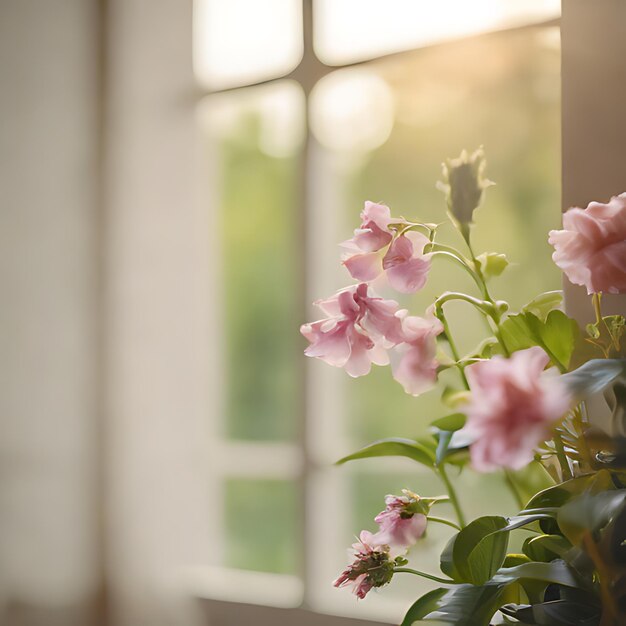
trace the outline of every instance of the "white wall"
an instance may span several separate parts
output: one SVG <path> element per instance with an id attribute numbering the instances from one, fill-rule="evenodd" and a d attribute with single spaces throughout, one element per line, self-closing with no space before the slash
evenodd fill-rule
<path id="1" fill-rule="evenodd" d="M 91 600 L 98 583 L 96 441 L 98 285 L 97 240 L 98 206 L 96 200 L 97 137 L 96 2 L 89 0 L 1 0 L 0 11 L 0 599 L 14 619 L 35 623 L 35 613 L 47 613 L 40 623 L 51 624 L 53 614 L 65 615 L 64 624 L 72 623 L 65 611 Z"/>

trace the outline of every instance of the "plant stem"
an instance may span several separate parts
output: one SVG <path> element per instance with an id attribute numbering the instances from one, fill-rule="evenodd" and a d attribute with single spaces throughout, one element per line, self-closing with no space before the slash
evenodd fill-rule
<path id="1" fill-rule="evenodd" d="M 446 472 L 444 463 L 438 466 L 438 472 L 447 489 L 450 498 L 450 502 L 454 508 L 460 527 L 462 528 L 466 526 L 465 518 L 462 510 L 455 490 Z"/>
<path id="2" fill-rule="evenodd" d="M 464 366 L 460 362 L 460 355 L 454 341 L 446 318 L 442 307 L 439 306 L 435 308 L 435 316 L 441 321 L 443 328 L 443 333 L 450 347 L 450 350 L 455 361 L 465 388 L 469 390 L 469 384 L 464 371 Z"/>
<path id="3" fill-rule="evenodd" d="M 592 302 L 596 318 L 596 323 L 598 324 L 602 321 L 601 302 L 601 293 L 594 293 L 592 296 Z"/>
<path id="4" fill-rule="evenodd" d="M 428 517 L 427 515 L 427 520 L 431 522 L 434 522 L 446 525 L 456 529 L 457 530 L 461 530 L 461 529 L 458 525 L 451 521 L 447 519 L 429 515 Z"/>
<path id="5" fill-rule="evenodd" d="M 394 573 L 409 573 L 440 583 L 449 585 L 460 584 L 455 581 L 451 579 L 446 579 L 435 576 L 421 571 L 409 568 L 403 567 L 394 568 Z"/>
<path id="6" fill-rule="evenodd" d="M 486 301 L 493 305 L 493 313 L 487 313 L 494 323 L 494 335 L 498 341 L 506 357 L 510 357 L 510 352 L 503 339 L 500 328 L 500 314 L 496 313 L 495 302 L 489 292 L 487 284 L 478 261 L 474 252 L 471 244 L 469 232 L 465 240 L 474 266 L 474 270 L 479 279 L 481 284 L 480 287 Z"/>
<path id="7" fill-rule="evenodd" d="M 517 504 L 521 509 L 524 507 L 525 503 L 521 495 L 513 477 L 512 473 L 509 469 L 505 469 L 504 472 L 505 480 L 509 488 L 515 499 Z"/>

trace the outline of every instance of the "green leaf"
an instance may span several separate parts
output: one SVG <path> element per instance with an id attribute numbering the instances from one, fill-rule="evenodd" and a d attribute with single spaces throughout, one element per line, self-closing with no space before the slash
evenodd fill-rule
<path id="1" fill-rule="evenodd" d="M 502 337 L 509 351 L 513 352 L 535 346 L 541 347 L 558 367 L 563 370 L 567 369 L 578 336 L 580 332 L 576 322 L 559 310 L 551 310 L 544 321 L 529 311 L 508 317 L 501 326 Z"/>
<path id="2" fill-rule="evenodd" d="M 449 591 L 445 588 L 438 588 L 427 593 L 418 599 L 408 610 L 400 626 L 409 626 L 437 609 L 439 600 Z"/>
<path id="3" fill-rule="evenodd" d="M 536 513 L 547 508 L 552 508 L 561 507 L 573 497 L 587 491 L 594 493 L 605 491 L 614 488 L 611 475 L 607 470 L 602 470 L 594 474 L 590 474 L 578 477 L 544 490 L 539 493 L 529 501 L 525 509 L 521 514 L 529 514 Z"/>
<path id="4" fill-rule="evenodd" d="M 578 398 L 583 398 L 598 392 L 602 391 L 614 382 L 618 378 L 626 376 L 626 359 L 594 359 L 585 363 L 581 366 L 573 371 L 563 375 L 561 379 L 567 386 L 571 393 Z"/>
<path id="5" fill-rule="evenodd" d="M 466 417 L 463 413 L 455 413 L 450 415 L 437 419 L 430 424 L 439 431 L 436 434 L 438 443 L 436 451 L 436 464 L 440 465 L 447 455 L 450 444 L 456 432 L 460 430 L 465 425 Z"/>
<path id="6" fill-rule="evenodd" d="M 455 431 L 459 430 L 465 426 L 466 416 L 462 413 L 453 413 L 453 414 L 434 420 L 431 425 L 443 431 Z"/>
<path id="7" fill-rule="evenodd" d="M 452 626 L 489 626 L 491 619 L 500 606 L 506 601 L 506 585 L 494 585 L 478 586 L 463 584 L 448 591 L 439 601 L 438 609 L 427 615 L 425 619 L 441 621 Z"/>
<path id="8" fill-rule="evenodd" d="M 497 253 L 487 253 L 487 252 L 478 256 L 477 259 L 480 264 L 482 273 L 485 279 L 488 280 L 493 277 L 496 277 L 501 275 L 509 264 L 509 262 L 505 254 Z"/>
<path id="9" fill-rule="evenodd" d="M 455 567 L 462 581 L 478 585 L 483 584 L 493 576 L 502 565 L 506 556 L 508 541 L 508 533 L 495 532 L 503 529 L 508 525 L 508 521 L 503 517 L 495 516 L 487 516 L 476 519 L 457 534 L 453 549 L 453 558 Z"/>
<path id="10" fill-rule="evenodd" d="M 554 291 L 544 292 L 532 300 L 521 309 L 521 313 L 530 313 L 534 315 L 542 321 L 544 321 L 551 310 L 557 309 L 561 305 L 563 298 L 563 293 L 560 289 L 559 291 Z"/>
<path id="11" fill-rule="evenodd" d="M 523 551 L 532 561 L 546 562 L 550 562 L 558 558 L 563 558 L 567 551 L 571 549 L 571 545 L 565 538 L 560 535 L 542 535 L 529 538 L 524 542 Z"/>
<path id="12" fill-rule="evenodd" d="M 505 560 L 502 567 L 508 568 L 516 566 L 530 562 L 530 560 L 528 556 L 524 554 L 516 554 L 512 553 L 506 555 Z"/>
<path id="13" fill-rule="evenodd" d="M 573 499 L 562 507 L 558 513 L 557 520 L 560 528 L 569 541 L 575 546 L 581 544 L 583 538 L 586 533 L 598 530 L 608 524 L 622 509 L 626 502 L 626 489 L 592 494 L 585 493 Z"/>
<path id="14" fill-rule="evenodd" d="M 504 568 L 500 569 L 490 582 L 490 584 L 505 584 L 520 580 L 535 580 L 550 584 L 556 584 L 574 588 L 579 587 L 580 583 L 576 578 L 572 570 L 567 564 L 562 561 L 554 561 L 549 563 L 532 562 L 509 568 Z"/>
<path id="15" fill-rule="evenodd" d="M 395 456 L 406 457 L 411 459 L 428 467 L 434 467 L 435 459 L 435 455 L 432 450 L 422 443 L 409 439 L 391 438 L 378 441 L 371 444 L 354 453 L 340 459 L 337 463 L 339 465 L 354 460 L 377 457 Z"/>
<path id="16" fill-rule="evenodd" d="M 459 585 L 449 590 L 436 601 L 437 609 L 422 618 L 426 621 L 437 620 L 453 626 L 488 626 L 495 612 L 506 603 L 519 601 L 519 596 L 517 582 L 534 581 L 544 585 L 553 584 L 580 589 L 579 583 L 570 567 L 562 561 L 555 561 L 551 563 L 530 562 L 508 568 L 501 568 L 491 579 L 481 586 L 466 584 Z"/>
<path id="17" fill-rule="evenodd" d="M 612 412 L 611 421 L 611 429 L 613 437 L 619 437 L 623 438 L 626 434 L 626 385 L 619 383 L 615 383 L 610 390 L 605 391 L 605 398 Z"/>
<path id="18" fill-rule="evenodd" d="M 502 612 L 519 620 L 524 620 L 524 623 L 535 624 L 539 626 L 592 626 L 597 625 L 600 617 L 600 608 L 579 602 L 574 602 L 570 600 L 555 600 L 531 605 L 509 605 L 501 608 Z"/>

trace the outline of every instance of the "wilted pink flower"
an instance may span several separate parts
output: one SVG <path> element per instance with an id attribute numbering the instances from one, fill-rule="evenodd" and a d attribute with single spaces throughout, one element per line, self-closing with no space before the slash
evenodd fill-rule
<path id="1" fill-rule="evenodd" d="M 471 392 L 471 398 L 466 408 L 467 422 L 465 430 L 476 439 L 470 447 L 472 466 L 479 471 L 488 471 L 500 467 L 520 469 L 532 460 L 535 447 L 549 437 L 553 426 L 569 408 L 570 400 L 567 390 L 553 371 L 543 371 L 550 360 L 540 347 L 534 347 L 514 353 L 509 359 L 499 356 L 472 364 L 466 370 Z"/>
<path id="2" fill-rule="evenodd" d="M 549 241 L 554 247 L 553 260 L 564 272 L 572 283 L 585 286 L 589 294 L 603 292 L 616 294 L 626 292 L 626 192 L 611 199 L 608 204 L 591 202 L 586 209 L 571 208 L 563 216 L 564 230 L 552 230 L 549 234 Z"/>
<path id="3" fill-rule="evenodd" d="M 430 389 L 436 383 L 438 363 L 436 359 L 436 338 L 443 330 L 441 323 L 434 317 L 427 319 L 414 316 L 406 316 L 403 321 L 403 337 L 405 345 L 400 348 L 402 354 L 397 362 L 392 365 L 393 376 L 404 388 L 407 393 L 416 396 Z"/>
<path id="4" fill-rule="evenodd" d="M 364 283 L 343 290 L 326 300 L 321 300 L 315 303 L 330 317 L 302 326 L 300 331 L 311 343 L 305 351 L 305 355 L 319 358 L 331 365 L 344 368 L 353 377 L 363 376 L 369 372 L 372 364 L 385 365 L 389 363 L 387 349 L 403 340 L 402 320 L 398 314 L 398 305 L 395 301 L 382 299 L 369 293 L 368 285 Z"/>
<path id="5" fill-rule="evenodd" d="M 390 559 L 388 546 L 379 544 L 372 533 L 364 530 L 360 535 L 360 541 L 353 544 L 353 552 L 354 560 L 333 583 L 335 587 L 342 587 L 351 586 L 353 592 L 359 599 L 363 599 L 372 588 L 382 586 L 388 583 L 393 575 L 394 563 Z"/>
<path id="6" fill-rule="evenodd" d="M 385 498 L 386 509 L 374 518 L 380 528 L 379 532 L 374 535 L 374 539 L 377 543 L 389 545 L 391 554 L 401 554 L 407 549 L 416 543 L 419 538 L 424 534 L 427 524 L 427 518 L 424 513 L 416 511 L 417 499 L 409 495 L 397 496 L 388 494 Z"/>
<path id="7" fill-rule="evenodd" d="M 413 293 L 421 289 L 426 282 L 431 263 L 429 257 L 423 254 L 424 246 L 430 242 L 427 237 L 420 233 L 410 231 L 399 236 L 393 241 L 383 259 L 382 266 L 386 273 L 387 279 L 393 288 L 402 293 Z"/>

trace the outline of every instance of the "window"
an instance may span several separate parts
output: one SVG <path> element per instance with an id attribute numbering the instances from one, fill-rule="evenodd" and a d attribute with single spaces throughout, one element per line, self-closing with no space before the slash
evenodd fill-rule
<path id="1" fill-rule="evenodd" d="M 385 493 L 405 488 L 434 493 L 431 476 L 418 474 L 412 465 L 373 460 L 338 470 L 331 464 L 342 455 L 380 436 L 422 434 L 427 416 L 441 412 L 437 396 L 405 397 L 386 369 L 376 369 L 365 379 L 351 380 L 342 372 L 303 359 L 298 326 L 315 315 L 307 304 L 350 282 L 331 253 L 353 229 L 364 199 L 383 201 L 400 213 L 437 222 L 444 200 L 434 188 L 442 158 L 484 142 L 491 163 L 488 175 L 499 183 L 480 212 L 476 237 L 488 239 L 493 232 L 511 234 L 501 244 L 513 259 L 537 270 L 503 277 L 495 289 L 515 304 L 522 304 L 536 289 L 558 289 L 560 278 L 541 235 L 558 220 L 560 164 L 560 63 L 557 1 L 442 0 L 431 7 L 410 1 L 318 0 L 312 3 L 196 0 L 194 61 L 198 82 L 207 91 L 197 110 L 211 169 L 205 173 L 212 190 L 216 313 L 223 329 L 217 350 L 221 393 L 213 400 L 219 420 L 215 426 L 210 490 L 221 509 L 210 532 L 217 539 L 213 563 L 226 587 L 234 580 L 252 581 L 237 587 L 238 600 L 287 606 L 305 605 L 315 611 L 394 621 L 417 592 L 415 581 L 397 584 L 363 604 L 329 586 L 344 564 L 343 555 L 355 531 L 370 526 Z M 468 511 L 490 512 L 490 501 L 508 498 L 498 477 L 465 476 Z M 441 284 L 463 281 L 454 268 L 438 267 L 427 289 L 413 298 L 416 310 L 423 308 Z M 447 532 L 435 527 L 420 549 L 420 559 L 434 563 Z M 452 324 L 465 324 L 468 350 L 481 339 L 478 324 L 464 310 L 452 311 Z"/>

